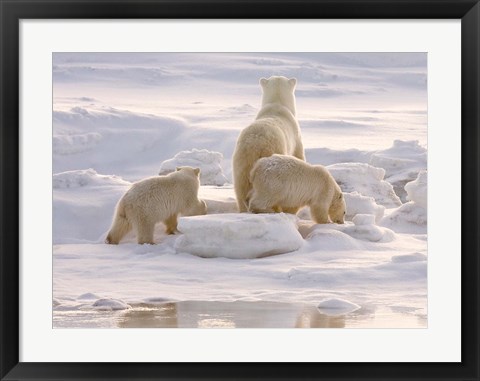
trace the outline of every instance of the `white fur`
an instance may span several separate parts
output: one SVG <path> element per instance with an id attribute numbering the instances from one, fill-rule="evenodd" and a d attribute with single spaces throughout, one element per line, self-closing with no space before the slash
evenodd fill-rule
<path id="1" fill-rule="evenodd" d="M 296 111 L 294 91 L 296 84 L 296 79 L 289 79 L 279 76 L 273 76 L 268 79 L 262 78 L 260 82 L 263 91 L 262 106 L 254 122 L 243 130 L 238 137 L 232 163 L 235 190 L 239 211 L 247 212 L 247 197 L 251 187 L 249 177 L 252 167 L 259 158 L 270 156 L 275 153 L 292 155 L 302 160 L 305 159 L 299 126 L 296 117 Z"/>
<path id="2" fill-rule="evenodd" d="M 204 201 L 198 199 L 199 179 L 200 169 L 189 167 L 178 167 L 176 171 L 165 176 L 157 176 L 148 178 L 133 184 L 117 204 L 114 220 L 106 239 L 106 243 L 117 244 L 133 228 L 136 232 L 138 244 L 146 243 L 153 244 L 153 237 L 155 224 L 162 221 L 166 226 L 167 235 L 176 232 L 178 215 L 195 215 L 206 214 L 206 205 Z"/>
<path id="3" fill-rule="evenodd" d="M 267 212 L 295 212 L 301 207 L 309 205 L 312 217 L 317 223 L 329 223 L 329 216 L 332 222 L 343 223 L 346 207 L 341 189 L 326 168 L 320 165 L 312 165 L 291 156 L 275 154 L 258 160 L 251 171 L 250 178 L 253 187 L 249 197 L 249 210 L 256 213 Z"/>

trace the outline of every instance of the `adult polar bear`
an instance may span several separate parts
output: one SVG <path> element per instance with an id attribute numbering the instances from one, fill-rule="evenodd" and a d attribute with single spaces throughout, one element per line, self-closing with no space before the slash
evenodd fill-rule
<path id="1" fill-rule="evenodd" d="M 276 154 L 292 155 L 301 160 L 305 159 L 299 126 L 296 117 L 296 106 L 294 93 L 297 82 L 295 78 L 288 79 L 282 76 L 273 76 L 268 79 L 263 78 L 259 80 L 263 91 L 262 106 L 254 122 L 244 129 L 239 135 L 233 157 L 233 172 L 234 186 L 239 212 L 248 212 L 248 195 L 252 187 L 250 180 L 250 171 L 258 159 Z M 281 209 L 285 212 L 296 213 L 297 210 Z"/>

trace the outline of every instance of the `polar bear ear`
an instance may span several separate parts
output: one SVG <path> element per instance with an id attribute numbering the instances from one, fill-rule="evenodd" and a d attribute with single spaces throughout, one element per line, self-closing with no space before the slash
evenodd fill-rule
<path id="1" fill-rule="evenodd" d="M 176 171 L 180 171 L 182 168 L 183 167 L 176 167 Z"/>
<path id="2" fill-rule="evenodd" d="M 292 89 L 294 89 L 297 83 L 297 79 L 296 78 L 292 78 L 288 80 L 289 83 Z"/>
<path id="3" fill-rule="evenodd" d="M 194 173 L 198 176 L 200 173 L 200 168 L 194 168 Z"/>
<path id="4" fill-rule="evenodd" d="M 259 84 L 263 87 L 261 88 L 265 88 L 266 84 L 267 86 L 268 81 L 269 80 L 265 78 L 261 78 L 259 82 L 261 83 Z"/>

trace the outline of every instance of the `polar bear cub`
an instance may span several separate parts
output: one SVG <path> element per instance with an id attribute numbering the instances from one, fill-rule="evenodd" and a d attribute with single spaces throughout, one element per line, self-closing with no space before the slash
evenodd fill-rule
<path id="1" fill-rule="evenodd" d="M 106 239 L 106 243 L 117 244 L 133 228 L 136 233 L 138 244 L 153 244 L 154 228 L 156 223 L 163 221 L 166 226 L 166 234 L 173 234 L 177 227 L 177 218 L 179 214 L 190 216 L 206 214 L 206 205 L 204 201 L 197 198 L 200 183 L 199 179 L 200 169 L 189 167 L 177 167 L 176 171 L 164 176 L 157 176 L 148 178 L 135 183 L 131 187 L 120 200 L 117 205 L 112 225 Z"/>
<path id="2" fill-rule="evenodd" d="M 259 80 L 263 92 L 262 105 L 255 121 L 243 130 L 238 137 L 232 161 L 234 185 L 239 212 L 247 212 L 247 196 L 252 187 L 249 177 L 252 167 L 259 158 L 270 156 L 275 153 L 292 155 L 304 161 L 304 149 L 302 143 L 299 125 L 296 119 L 296 109 L 294 92 L 297 82 L 295 78 L 288 79 L 282 76 L 273 76 L 268 79 L 263 78 Z"/>
<path id="3" fill-rule="evenodd" d="M 253 188 L 249 195 L 249 210 L 256 213 L 267 212 L 280 212 L 289 209 L 297 210 L 304 206 L 309 206 L 313 220 L 320 224 L 328 223 L 330 218 L 332 222 L 343 224 L 346 211 L 346 204 L 341 189 L 327 169 L 320 165 L 311 165 L 292 156 L 275 154 L 258 160 L 251 172 L 250 178 Z"/>

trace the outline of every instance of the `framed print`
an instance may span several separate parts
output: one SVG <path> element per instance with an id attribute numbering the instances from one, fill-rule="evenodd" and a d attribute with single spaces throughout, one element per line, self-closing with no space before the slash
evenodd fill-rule
<path id="1" fill-rule="evenodd" d="M 2 153 L 1 280 L 1 379 L 253 379 L 423 379 L 478 380 L 478 250 L 479 6 L 477 1 L 329 1 L 243 3 L 195 1 L 21 2 L 2 0 L 1 113 Z"/>

